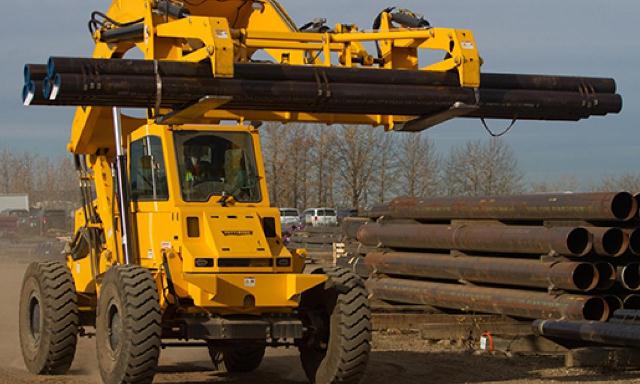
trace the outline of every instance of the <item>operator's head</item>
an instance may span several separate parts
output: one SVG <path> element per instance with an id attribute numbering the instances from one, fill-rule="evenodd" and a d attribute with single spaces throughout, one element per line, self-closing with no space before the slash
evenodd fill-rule
<path id="1" fill-rule="evenodd" d="M 186 157 L 199 158 L 201 157 L 204 151 L 203 152 L 203 147 L 199 145 L 185 145 L 184 150 L 185 155 Z"/>

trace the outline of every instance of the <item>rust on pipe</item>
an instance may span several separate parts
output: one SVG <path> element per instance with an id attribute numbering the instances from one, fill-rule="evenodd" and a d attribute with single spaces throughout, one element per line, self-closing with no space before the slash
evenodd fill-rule
<path id="1" fill-rule="evenodd" d="M 616 268 L 611 263 L 603 262 L 595 262 L 594 265 L 598 272 L 599 280 L 596 289 L 600 291 L 604 291 L 608 290 L 614 286 L 617 278 Z"/>
<path id="2" fill-rule="evenodd" d="M 564 219 L 607 220 L 625 221 L 635 217 L 638 212 L 638 205 L 632 195 L 626 192 L 618 193 L 593 193 L 535 194 L 512 196 L 466 197 L 432 198 L 398 198 L 385 205 L 374 207 L 368 214 L 373 217 L 411 218 L 425 220 L 478 219 L 509 220 L 560 220 Z"/>
<path id="3" fill-rule="evenodd" d="M 590 253 L 592 246 L 592 236 L 586 229 L 578 227 L 565 227 L 547 228 L 540 226 L 517 226 L 474 224 L 445 225 L 431 224 L 387 224 L 371 223 L 360 227 L 357 233 L 357 240 L 366 245 L 391 248 L 414 249 L 450 250 L 509 253 L 542 254 L 554 253 L 561 255 L 580 257 Z"/>
<path id="4" fill-rule="evenodd" d="M 552 296 L 547 293 L 498 288 L 472 287 L 456 284 L 450 284 L 390 278 L 368 279 L 367 287 L 374 297 L 383 300 L 411 304 L 419 304 L 451 309 L 499 314 L 534 319 L 563 318 L 567 319 L 604 321 L 608 316 L 608 306 L 602 298 L 590 296 L 568 295 Z"/>
<path id="5" fill-rule="evenodd" d="M 363 226 L 371 224 L 374 221 L 369 218 L 353 217 L 348 217 L 343 219 L 341 226 L 342 230 L 342 235 L 349 239 L 356 239 L 358 230 Z"/>
<path id="6" fill-rule="evenodd" d="M 614 227 L 587 227 L 587 230 L 593 234 L 593 249 L 596 254 L 600 256 L 611 257 L 619 257 L 625 254 L 629 247 L 629 236 L 626 236 L 622 229 Z"/>
<path id="7" fill-rule="evenodd" d="M 624 229 L 625 234 L 628 240 L 629 251 L 634 255 L 639 256 L 640 254 L 640 228 L 634 228 L 632 229 Z"/>
<path id="8" fill-rule="evenodd" d="M 592 263 L 574 262 L 544 263 L 537 260 L 514 259 L 495 257 L 483 257 L 453 256 L 446 254 L 439 254 L 384 252 L 369 253 L 363 261 L 371 270 L 385 274 L 435 279 L 464 280 L 472 282 L 515 286 L 519 287 L 552 288 L 574 291 L 589 291 L 595 289 L 599 281 L 598 271 Z"/>
<path id="9" fill-rule="evenodd" d="M 640 263 L 630 263 L 623 266 L 618 266 L 617 271 L 617 279 L 624 288 L 631 291 L 640 291 Z"/>

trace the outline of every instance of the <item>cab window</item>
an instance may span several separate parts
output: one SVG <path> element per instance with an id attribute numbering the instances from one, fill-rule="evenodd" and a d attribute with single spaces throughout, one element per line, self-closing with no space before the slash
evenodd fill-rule
<path id="1" fill-rule="evenodd" d="M 167 178 L 161 139 L 156 136 L 147 136 L 147 137 L 131 142 L 129 154 L 131 167 L 130 171 L 131 189 L 131 198 L 135 201 L 149 201 L 166 200 L 169 198 Z"/>
<path id="2" fill-rule="evenodd" d="M 214 132 L 180 131 L 174 134 L 183 201 L 192 202 L 206 202 L 215 196 L 229 195 L 239 202 L 259 202 L 261 198 L 252 139 L 250 134 L 242 132 Z"/>

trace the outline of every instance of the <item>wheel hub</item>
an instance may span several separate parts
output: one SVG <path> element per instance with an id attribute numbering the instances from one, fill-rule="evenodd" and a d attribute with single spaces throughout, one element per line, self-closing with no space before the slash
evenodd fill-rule
<path id="1" fill-rule="evenodd" d="M 40 338 L 41 328 L 41 315 L 40 304 L 39 300 L 36 296 L 32 296 L 29 301 L 29 327 L 30 333 L 35 342 L 38 342 Z"/>
<path id="2" fill-rule="evenodd" d="M 114 352 L 119 348 L 120 343 L 122 331 L 122 323 L 118 307 L 113 302 L 109 307 L 107 314 L 107 330 L 109 345 L 110 349 Z"/>

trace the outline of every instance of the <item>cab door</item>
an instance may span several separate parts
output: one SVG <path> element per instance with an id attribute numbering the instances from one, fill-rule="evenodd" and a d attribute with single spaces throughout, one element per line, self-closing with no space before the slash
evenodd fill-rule
<path id="1" fill-rule="evenodd" d="M 171 247 L 171 241 L 174 235 L 172 225 L 169 180 L 167 173 L 166 155 L 163 144 L 162 134 L 145 134 L 143 135 L 133 135 L 129 147 L 129 177 L 131 193 L 133 224 L 133 232 L 135 236 L 135 247 L 140 265 L 150 268 L 158 268 L 162 263 L 162 251 Z"/>

